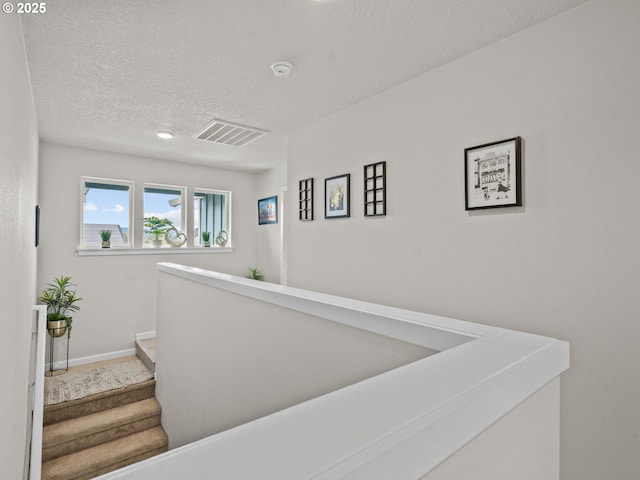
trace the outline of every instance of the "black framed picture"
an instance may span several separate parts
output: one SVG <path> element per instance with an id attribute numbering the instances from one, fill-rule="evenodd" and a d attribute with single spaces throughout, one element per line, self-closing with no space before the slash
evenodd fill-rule
<path id="1" fill-rule="evenodd" d="M 35 247 L 38 247 L 40 242 L 40 209 L 39 205 L 36 205 L 35 210 Z"/>
<path id="2" fill-rule="evenodd" d="M 350 216 L 350 174 L 345 174 L 325 179 L 325 218 L 337 218 Z"/>
<path id="3" fill-rule="evenodd" d="M 313 210 L 313 178 L 308 178 L 299 181 L 299 221 L 311 221 L 314 219 Z"/>
<path id="4" fill-rule="evenodd" d="M 386 215 L 386 161 L 364 165 L 364 216 L 382 216 Z"/>
<path id="5" fill-rule="evenodd" d="M 522 206 L 521 157 L 521 137 L 512 138 L 465 149 L 465 210 L 518 206 Z"/>
<path id="6" fill-rule="evenodd" d="M 258 225 L 272 224 L 276 224 L 278 220 L 277 207 L 277 196 L 272 196 L 258 200 Z"/>

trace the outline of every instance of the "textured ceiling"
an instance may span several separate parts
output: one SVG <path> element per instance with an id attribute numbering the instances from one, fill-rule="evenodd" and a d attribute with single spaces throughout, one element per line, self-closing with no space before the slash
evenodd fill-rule
<path id="1" fill-rule="evenodd" d="M 585 0 L 156 0 L 56 0 L 48 2 L 46 14 L 22 16 L 24 33 L 42 140 L 147 156 L 255 171 L 285 162 L 287 133 L 571 8 Z M 271 133 L 245 147 L 236 148 L 189 138 L 214 117 L 271 131 Z M 269 67 L 275 60 L 288 60 L 295 68 L 288 79 L 275 78 Z M 159 140 L 153 132 L 162 129 L 173 131 L 177 137 L 172 141 Z"/>

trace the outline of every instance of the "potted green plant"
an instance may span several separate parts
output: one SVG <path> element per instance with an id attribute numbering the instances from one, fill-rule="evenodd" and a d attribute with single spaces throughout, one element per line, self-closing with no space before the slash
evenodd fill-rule
<path id="1" fill-rule="evenodd" d="M 249 267 L 250 273 L 250 274 L 248 278 L 255 280 L 261 281 L 265 279 L 263 275 L 258 268 L 253 267 Z"/>
<path id="2" fill-rule="evenodd" d="M 156 216 L 144 217 L 144 227 L 146 228 L 145 232 L 155 236 L 155 237 L 152 241 L 154 247 L 158 248 L 162 246 L 162 238 L 159 237 L 165 234 L 167 230 L 173 227 L 173 223 L 169 219 L 156 217 Z"/>
<path id="3" fill-rule="evenodd" d="M 202 235 L 203 245 L 205 247 L 210 247 L 210 232 L 205 232 L 207 231 L 203 232 L 202 231 L 201 237 Z"/>
<path id="4" fill-rule="evenodd" d="M 100 231 L 100 234 L 102 242 L 102 248 L 110 248 L 110 246 L 111 230 L 104 229 Z"/>
<path id="5" fill-rule="evenodd" d="M 47 306 L 47 326 L 49 334 L 53 337 L 58 337 L 63 335 L 66 331 L 69 339 L 72 326 L 72 317 L 67 313 L 79 311 L 79 307 L 76 303 L 83 299 L 77 296 L 76 291 L 71 289 L 76 284 L 71 284 L 71 276 L 60 276 L 47 285 L 39 300 Z"/>

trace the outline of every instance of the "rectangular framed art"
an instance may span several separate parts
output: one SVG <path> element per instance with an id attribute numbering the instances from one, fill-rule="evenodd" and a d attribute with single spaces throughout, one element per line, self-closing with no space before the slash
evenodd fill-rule
<path id="1" fill-rule="evenodd" d="M 40 237 L 40 209 L 39 205 L 36 205 L 35 210 L 35 247 L 39 247 Z"/>
<path id="2" fill-rule="evenodd" d="M 521 159 L 521 136 L 465 149 L 465 210 L 518 206 L 522 206 Z"/>
<path id="3" fill-rule="evenodd" d="M 278 220 L 277 211 L 277 196 L 272 196 L 258 200 L 258 225 L 272 224 L 276 224 Z"/>
<path id="4" fill-rule="evenodd" d="M 299 220 L 304 221 L 311 221 L 314 219 L 313 212 L 313 178 L 307 178 L 299 181 Z"/>
<path id="5" fill-rule="evenodd" d="M 337 218 L 350 216 L 350 174 L 346 174 L 325 179 L 325 218 Z"/>
<path id="6" fill-rule="evenodd" d="M 386 215 L 386 161 L 364 165 L 364 216 L 382 216 Z"/>

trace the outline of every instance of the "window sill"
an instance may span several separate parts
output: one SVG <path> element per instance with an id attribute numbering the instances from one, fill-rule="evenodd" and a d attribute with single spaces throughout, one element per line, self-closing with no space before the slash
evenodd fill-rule
<path id="1" fill-rule="evenodd" d="M 234 251 L 233 247 L 173 247 L 169 248 L 110 248 L 106 249 L 98 248 L 78 248 L 77 251 L 78 256 L 102 256 L 125 255 L 164 255 L 187 254 L 203 254 L 226 253 L 231 253 Z"/>

